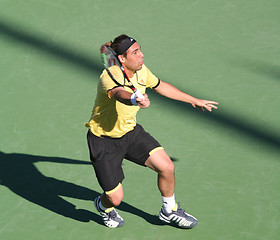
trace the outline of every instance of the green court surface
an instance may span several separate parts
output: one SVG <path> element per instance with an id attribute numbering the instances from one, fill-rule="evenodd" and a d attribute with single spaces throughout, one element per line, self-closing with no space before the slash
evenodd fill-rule
<path id="1" fill-rule="evenodd" d="M 279 109 L 280 95 L 280 0 L 210 0 L 172 0 L 113 1 L 97 0 L 0 0 L 0 133 L 0 240 L 77 240 L 100 239 L 124 240 L 149 239 L 234 240 L 277 240 L 280 235 L 280 113 Z M 126 177 L 123 183 L 125 194 L 124 200 L 118 210 L 127 223 L 121 229 L 109 229 L 103 226 L 100 217 L 94 208 L 93 200 L 101 191 L 90 163 L 85 135 L 87 130 L 83 124 L 89 119 L 102 66 L 99 54 L 99 46 L 123 33 L 133 36 L 141 44 L 145 59 L 145 64 L 160 78 L 197 97 L 219 101 L 219 109 L 211 113 L 201 112 L 186 104 L 166 99 L 148 91 L 152 103 L 150 107 L 139 111 L 138 122 L 160 142 L 174 161 L 176 169 L 176 200 L 180 202 L 182 207 L 198 218 L 199 224 L 193 230 L 184 230 L 161 224 L 157 217 L 161 204 L 161 198 L 156 185 L 156 174 L 147 168 L 142 168 L 126 161 L 123 165 Z"/>

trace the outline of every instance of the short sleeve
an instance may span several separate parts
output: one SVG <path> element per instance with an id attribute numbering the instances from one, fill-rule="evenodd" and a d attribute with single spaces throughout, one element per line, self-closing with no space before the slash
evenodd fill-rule
<path id="1" fill-rule="evenodd" d="M 147 88 L 154 88 L 158 86 L 160 81 L 159 78 L 157 78 L 146 66 L 147 76 L 147 82 L 146 84 Z"/>

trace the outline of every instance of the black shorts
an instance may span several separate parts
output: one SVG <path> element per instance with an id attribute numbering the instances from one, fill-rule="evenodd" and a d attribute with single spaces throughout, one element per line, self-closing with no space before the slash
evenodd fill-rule
<path id="1" fill-rule="evenodd" d="M 110 191 L 117 187 L 122 182 L 124 178 L 124 174 L 122 168 L 122 162 L 124 158 L 140 165 L 145 166 L 146 161 L 150 155 L 151 151 L 155 150 L 157 148 L 162 148 L 158 141 L 154 139 L 151 135 L 144 130 L 141 125 L 137 124 L 135 128 L 120 138 L 98 137 L 92 134 L 90 130 L 88 131 L 87 138 L 91 161 L 93 166 L 99 183 L 103 190 L 106 192 Z"/>

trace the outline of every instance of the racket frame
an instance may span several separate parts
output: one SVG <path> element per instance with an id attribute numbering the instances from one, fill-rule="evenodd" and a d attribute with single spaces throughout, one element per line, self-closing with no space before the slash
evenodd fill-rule
<path id="1" fill-rule="evenodd" d="M 111 47 L 106 44 L 105 44 L 101 46 L 100 50 L 101 54 L 101 58 L 104 66 L 109 75 L 114 82 L 118 85 L 122 86 L 121 84 L 117 82 L 111 73 L 109 69 L 110 66 L 115 65 L 119 66 L 121 70 L 128 82 L 129 86 L 133 92 L 134 94 L 135 92 L 136 97 L 138 97 L 142 99 L 144 99 L 144 97 L 142 93 L 135 87 L 129 78 L 123 66 L 118 58 L 116 53 L 115 52 Z M 105 52 L 107 50 L 111 53 L 112 57 L 110 57 L 109 61 L 113 61 L 110 63 L 109 63 L 106 55 Z"/>

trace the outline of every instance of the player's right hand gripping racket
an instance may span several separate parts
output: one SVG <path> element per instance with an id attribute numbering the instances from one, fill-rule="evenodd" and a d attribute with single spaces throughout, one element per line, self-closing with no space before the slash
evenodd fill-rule
<path id="1" fill-rule="evenodd" d="M 129 86 L 135 94 L 136 96 L 142 99 L 144 99 L 144 97 L 142 93 L 137 89 L 135 88 L 127 75 L 124 68 L 118 58 L 114 50 L 106 43 L 107 44 L 102 45 L 100 49 L 102 61 L 104 66 L 112 80 L 118 85 L 123 86 L 118 82 L 116 81 L 114 77 L 109 70 L 109 67 L 115 65 L 119 66 L 124 75 L 128 82 Z"/>

